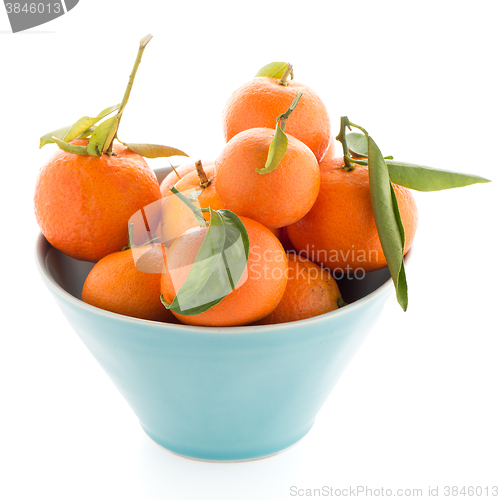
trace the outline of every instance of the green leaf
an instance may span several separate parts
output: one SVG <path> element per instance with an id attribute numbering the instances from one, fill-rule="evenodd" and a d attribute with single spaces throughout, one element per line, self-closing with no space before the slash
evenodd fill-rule
<path id="1" fill-rule="evenodd" d="M 54 137 L 59 140 L 62 141 L 65 136 L 71 127 L 71 125 L 69 125 L 56 130 L 55 130 L 46 134 L 40 138 L 40 143 L 39 148 L 41 148 L 45 145 L 51 143 L 56 143 L 53 139 Z"/>
<path id="2" fill-rule="evenodd" d="M 79 136 L 78 135 L 77 139 L 81 139 L 89 137 L 95 130 L 96 128 L 97 127 L 94 126 L 90 127 Z"/>
<path id="3" fill-rule="evenodd" d="M 272 172 L 278 166 L 285 155 L 286 155 L 288 143 L 288 139 L 285 133 L 280 127 L 277 127 L 275 134 L 273 138 L 269 147 L 268 155 L 265 166 L 262 168 L 256 169 L 256 172 L 263 175 Z"/>
<path id="4" fill-rule="evenodd" d="M 89 155 L 98 157 L 101 156 L 102 152 L 106 150 L 115 134 L 118 126 L 119 120 L 117 116 L 109 118 L 103 122 L 95 129 L 90 138 L 87 145 L 87 152 Z"/>
<path id="5" fill-rule="evenodd" d="M 57 144 L 59 148 L 66 152 L 74 154 L 83 155 L 87 155 L 87 147 L 64 142 L 56 137 L 53 137 L 53 142 Z"/>
<path id="6" fill-rule="evenodd" d="M 197 202 L 197 195 L 195 199 L 192 193 L 187 197 L 182 193 L 175 188 L 175 186 L 170 187 L 170 191 L 182 201 L 183 201 L 186 206 L 192 211 L 196 221 L 202 227 L 208 225 L 203 215 L 202 210 L 199 206 L 194 204 L 194 202 Z M 201 190 L 199 193 L 201 194 Z"/>
<path id="7" fill-rule="evenodd" d="M 83 137 L 88 130 L 103 118 L 118 109 L 120 105 L 114 105 L 102 111 L 98 116 L 93 118 L 86 116 L 79 119 L 72 125 L 66 126 L 44 135 L 40 140 L 40 148 L 47 144 L 56 142 L 51 139 L 54 137 L 65 142 L 70 142 L 75 139 Z"/>
<path id="8" fill-rule="evenodd" d="M 397 161 L 390 159 L 386 159 L 386 163 L 391 180 L 395 184 L 411 189 L 424 192 L 439 191 L 454 188 L 463 187 L 478 183 L 489 183 L 491 180 L 472 174 L 465 174 L 441 169 L 437 169 L 420 165 Z M 355 159 L 354 162 L 361 165 L 368 165 L 367 160 Z"/>
<path id="9" fill-rule="evenodd" d="M 178 291 L 172 303 L 168 304 L 162 296 L 162 301 L 165 307 L 177 313 L 184 315 L 196 315 L 206 311 L 223 300 L 236 286 L 244 273 L 249 255 L 249 241 L 247 232 L 243 224 L 237 215 L 227 210 L 214 211 L 210 208 L 210 225 L 205 236 L 192 266 L 185 281 Z"/>
<path id="10" fill-rule="evenodd" d="M 133 151 L 139 154 L 144 157 L 149 158 L 167 157 L 178 156 L 183 156 L 187 157 L 190 156 L 178 149 L 171 147 L 160 145 L 149 144 L 145 144 L 127 143 L 119 141 Z"/>
<path id="11" fill-rule="evenodd" d="M 361 133 L 348 133 L 345 137 L 349 151 L 356 156 L 363 157 L 367 158 L 368 154 L 368 145 L 367 140 L 365 135 Z"/>
<path id="12" fill-rule="evenodd" d="M 275 134 L 270 144 L 265 166 L 259 169 L 256 169 L 256 172 L 263 175 L 272 172 L 280 163 L 283 158 L 286 154 L 288 145 L 288 139 L 285 133 L 286 121 L 297 105 L 302 95 L 302 91 L 298 91 L 294 99 L 288 109 L 277 117 Z"/>
<path id="13" fill-rule="evenodd" d="M 104 110 L 96 117 L 94 118 L 86 116 L 81 118 L 71 126 L 70 130 L 68 131 L 63 139 L 65 142 L 69 142 L 75 139 L 81 135 L 98 122 L 103 118 L 108 115 L 115 111 L 119 108 L 119 105 L 115 105 Z"/>
<path id="14" fill-rule="evenodd" d="M 386 161 L 390 176 L 392 182 L 398 185 L 419 191 L 429 192 L 461 187 L 478 183 L 487 183 L 491 180 L 478 176 L 469 174 L 464 174 L 445 170 L 435 169 L 428 167 L 391 160 Z"/>
<path id="15" fill-rule="evenodd" d="M 268 64 L 263 67 L 256 73 L 255 77 L 267 77 L 278 78 L 278 79 L 282 77 L 286 69 L 287 69 L 288 63 L 284 62 L 273 62 Z"/>
<path id="16" fill-rule="evenodd" d="M 403 260 L 405 237 L 396 197 L 389 175 L 389 171 L 381 152 L 372 138 L 368 136 L 367 140 L 368 148 L 368 166 L 371 201 L 375 222 L 382 247 L 396 291 L 396 297 L 402 308 L 406 311 L 408 303 L 406 279 Z"/>

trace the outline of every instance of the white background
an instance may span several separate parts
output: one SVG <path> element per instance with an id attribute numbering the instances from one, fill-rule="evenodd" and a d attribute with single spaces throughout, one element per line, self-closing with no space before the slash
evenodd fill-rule
<path id="1" fill-rule="evenodd" d="M 68 15 L 24 33 L 11 34 L 5 10 L 0 5 L 0 114 L 2 234 L 1 257 L 2 329 L 1 338 L 0 497 L 10 499 L 290 499 L 290 488 L 350 487 L 421 488 L 450 485 L 500 486 L 499 311 L 499 101 L 498 50 L 500 46 L 498 1 L 323 1 L 183 2 L 82 0 Z M 163 143 L 185 150 L 195 158 L 215 158 L 222 147 L 221 110 L 229 94 L 269 61 L 292 61 L 296 79 L 314 88 L 328 106 L 336 134 L 341 114 L 366 127 L 384 152 L 402 160 L 485 176 L 494 182 L 445 192 L 416 194 L 420 218 L 413 258 L 407 270 L 410 298 L 408 313 L 403 313 L 392 296 L 372 333 L 323 407 L 311 432 L 295 447 L 272 458 L 247 463 L 219 464 L 187 460 L 160 448 L 146 437 L 130 409 L 72 330 L 41 281 L 34 264 L 34 245 L 38 232 L 31 205 L 36 174 L 55 146 L 37 150 L 40 135 L 121 101 L 140 39 L 149 32 L 155 35 L 146 50 L 119 133 L 125 141 Z M 154 169 L 167 164 L 160 160 L 151 163 Z"/>

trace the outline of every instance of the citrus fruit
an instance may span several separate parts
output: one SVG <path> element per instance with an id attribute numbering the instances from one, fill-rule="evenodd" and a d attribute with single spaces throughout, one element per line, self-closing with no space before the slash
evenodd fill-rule
<path id="1" fill-rule="evenodd" d="M 288 147 L 285 155 L 277 167 L 268 174 L 257 173 L 256 169 L 263 168 L 266 163 L 270 144 L 276 132 L 270 128 L 252 128 L 239 133 L 226 144 L 216 162 L 216 171 L 215 187 L 219 197 L 224 206 L 239 215 L 251 218 L 270 228 L 277 228 L 291 224 L 304 216 L 313 206 L 319 191 L 320 177 L 318 164 L 310 149 L 300 141 L 287 133 Z"/>
<path id="2" fill-rule="evenodd" d="M 115 252 L 104 257 L 95 264 L 85 281 L 82 292 L 82 300 L 91 305 L 119 314 L 149 320 L 167 322 L 172 322 L 176 321 L 172 313 L 164 307 L 160 300 L 160 281 L 164 260 L 161 245 L 149 245 L 144 247 Z M 143 272 L 141 268 L 148 272 Z"/>
<path id="3" fill-rule="evenodd" d="M 215 188 L 215 163 L 201 166 L 207 181 L 201 180 L 196 168 L 185 173 L 174 185 L 175 188 L 186 196 L 193 192 L 200 191 L 201 193 L 197 198 L 200 208 L 206 208 L 210 207 L 214 210 L 225 208 L 219 198 Z M 164 196 L 172 196 L 173 194 L 169 187 Z"/>
<path id="4" fill-rule="evenodd" d="M 335 140 L 333 137 L 328 148 L 322 160 L 331 159 L 335 158 Z"/>
<path id="5" fill-rule="evenodd" d="M 104 154 L 99 157 L 84 155 L 77 155 L 58 150 L 40 170 L 36 183 L 34 201 L 36 219 L 43 234 L 52 245 L 64 253 L 76 259 L 96 262 L 108 254 L 121 250 L 128 243 L 128 219 L 141 208 L 161 198 L 160 188 L 155 175 L 142 156 L 119 144 L 114 144 L 113 155 Z M 74 145 L 87 145 L 88 139 L 72 141 Z"/>
<path id="6" fill-rule="evenodd" d="M 287 233 L 295 249 L 315 262 L 334 271 L 353 272 L 358 268 L 368 271 L 376 270 L 387 265 L 381 246 L 376 227 L 371 203 L 368 173 L 368 168 L 357 164 L 351 172 L 343 168 L 343 158 L 326 159 L 320 163 L 321 183 L 319 194 L 313 207 L 302 219 L 287 227 Z M 405 242 L 404 253 L 408 251 L 413 241 L 418 221 L 416 204 L 410 190 L 393 184 L 405 233 Z"/>
<path id="7" fill-rule="evenodd" d="M 287 260 L 282 245 L 269 229 L 250 219 L 240 217 L 248 233 L 250 248 L 246 271 L 237 286 L 221 302 L 204 312 L 196 315 L 190 316 L 174 313 L 182 322 L 190 325 L 211 326 L 235 326 L 251 323 L 268 315 L 277 305 L 284 293 L 287 282 Z M 173 243 L 166 254 L 166 270 L 161 279 L 161 292 L 166 300 L 171 303 L 180 287 L 184 283 L 206 234 L 207 228 L 199 228 L 196 230 L 188 231 Z"/>
<path id="8" fill-rule="evenodd" d="M 223 129 L 226 141 L 245 130 L 259 127 L 274 128 L 278 116 L 286 110 L 299 90 L 303 95 L 294 112 L 287 121 L 287 133 L 301 141 L 311 149 L 318 161 L 322 159 L 329 146 L 331 138 L 331 129 L 329 117 L 326 107 L 318 95 L 309 87 L 290 79 L 286 85 L 279 84 L 279 79 L 268 77 L 255 77 L 236 90 L 230 97 L 223 110 Z"/>
<path id="9" fill-rule="evenodd" d="M 166 175 L 166 176 L 162 181 L 160 185 L 160 189 L 162 196 L 166 196 L 170 194 L 170 187 L 174 186 L 176 183 L 188 173 L 196 170 L 195 162 L 185 164 L 177 167 Z M 213 160 L 208 161 L 202 161 L 202 164 L 205 171 L 209 170 L 211 166 L 215 164 Z"/>
<path id="10" fill-rule="evenodd" d="M 257 322 L 257 324 L 277 324 L 305 319 L 329 312 L 338 308 L 341 297 L 337 284 L 328 270 L 295 253 L 288 253 L 288 280 L 284 295 L 276 308 L 269 315 Z"/>

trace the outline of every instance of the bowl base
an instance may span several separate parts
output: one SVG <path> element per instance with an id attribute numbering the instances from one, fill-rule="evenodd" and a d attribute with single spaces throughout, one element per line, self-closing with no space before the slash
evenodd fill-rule
<path id="1" fill-rule="evenodd" d="M 164 445 L 154 438 L 142 424 L 140 424 L 145 433 L 156 445 L 173 454 L 180 457 L 192 460 L 205 462 L 226 463 L 245 462 L 266 459 L 285 452 L 289 450 L 298 444 L 304 439 L 311 429 L 314 424 L 314 420 L 311 425 L 300 437 L 287 445 L 286 446 L 266 454 L 261 455 L 251 456 L 244 458 L 227 459 L 221 458 L 208 458 L 188 455 L 178 451 L 175 451 L 169 447 Z"/>

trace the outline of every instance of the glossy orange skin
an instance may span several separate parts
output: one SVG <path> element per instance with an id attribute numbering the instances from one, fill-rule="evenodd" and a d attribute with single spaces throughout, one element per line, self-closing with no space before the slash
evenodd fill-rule
<path id="1" fill-rule="evenodd" d="M 206 208 L 210 207 L 214 210 L 225 208 L 218 195 L 215 188 L 215 163 L 207 166 L 203 166 L 203 169 L 210 183 L 206 188 L 200 187 L 200 179 L 196 170 L 195 169 L 188 172 L 179 180 L 174 185 L 175 188 L 187 196 L 192 192 L 201 191 L 201 193 L 197 199 L 201 208 Z M 164 196 L 172 196 L 173 194 L 169 189 Z M 207 221 L 209 218 L 208 214 L 205 213 Z"/>
<path id="2" fill-rule="evenodd" d="M 241 216 L 249 217 L 270 228 L 279 228 L 293 223 L 301 218 L 312 208 L 319 191 L 320 177 L 318 164 L 310 149 L 301 142 L 288 134 L 288 147 L 285 155 L 278 166 L 271 172 L 263 175 L 255 171 L 265 165 L 270 144 L 276 131 L 268 128 L 254 128 L 239 133 L 226 144 L 216 162 L 216 173 L 215 186 L 220 199 L 225 207 Z"/>
<path id="3" fill-rule="evenodd" d="M 174 313 L 176 317 L 186 324 L 204 326 L 235 326 L 248 324 L 258 320 L 271 313 L 278 304 L 284 294 L 287 282 L 287 259 L 282 245 L 269 229 L 250 219 L 240 217 L 247 230 L 250 243 L 250 249 L 246 272 L 235 289 L 228 294 L 221 302 L 210 309 L 198 315 L 190 316 Z M 168 250 L 166 262 L 167 272 L 161 276 L 161 291 L 167 301 L 171 304 L 175 296 L 174 279 L 178 290 L 186 278 L 206 233 L 206 228 L 193 232 L 189 232 L 179 238 Z"/>
<path id="4" fill-rule="evenodd" d="M 82 292 L 82 300 L 89 304 L 115 313 L 147 320 L 166 322 L 177 322 L 172 313 L 164 307 L 160 300 L 160 282 L 163 265 L 163 254 L 160 244 L 138 248 L 130 249 L 110 254 L 99 260 L 90 272 L 84 284 Z M 138 269 L 144 269 L 150 272 L 143 272 Z M 133 258 L 137 259 L 137 266 Z"/>
<path id="5" fill-rule="evenodd" d="M 332 137 L 330 144 L 322 160 L 331 159 L 335 158 L 335 139 Z"/>
<path id="6" fill-rule="evenodd" d="M 320 315 L 338 309 L 339 305 L 338 301 L 341 297 L 337 284 L 327 269 L 319 266 L 306 258 L 294 253 L 288 253 L 288 280 L 286 289 L 282 299 L 272 313 L 256 323 L 259 324 L 275 324 L 301 320 Z"/>
<path id="7" fill-rule="evenodd" d="M 289 80 L 286 86 L 278 84 L 279 79 L 268 77 L 256 77 L 236 90 L 230 97 L 223 110 L 223 130 L 226 141 L 228 141 L 241 131 L 258 127 L 275 128 L 277 117 L 288 109 L 299 90 L 303 92 L 298 104 L 288 119 L 286 125 L 286 132 L 304 143 L 312 150 L 318 161 L 321 161 L 329 146 L 331 138 L 331 127 L 328 112 L 322 100 L 311 88 L 294 80 Z"/>
<path id="8" fill-rule="evenodd" d="M 320 163 L 321 185 L 318 197 L 313 207 L 304 218 L 287 227 L 287 233 L 295 249 L 315 262 L 334 271 L 348 272 L 352 273 L 358 268 L 368 271 L 379 269 L 387 265 L 381 246 L 375 223 L 371 202 L 367 167 L 357 165 L 354 170 L 348 171 L 343 168 L 343 158 L 326 159 Z M 405 253 L 409 250 L 414 238 L 418 221 L 417 208 L 410 190 L 393 184 L 396 195 L 403 225 L 405 229 Z"/>
<path id="9" fill-rule="evenodd" d="M 70 154 L 59 149 L 40 170 L 35 187 L 34 205 L 36 219 L 43 234 L 53 246 L 75 259 L 96 262 L 106 255 L 120 250 L 128 244 L 128 220 L 137 210 L 161 198 L 160 188 L 155 175 L 142 156 L 135 153 L 120 144 L 114 144 L 113 150 L 116 155 L 110 156 L 104 154 L 100 157 Z M 74 144 L 85 145 L 88 140 L 77 140 Z"/>
<path id="10" fill-rule="evenodd" d="M 175 168 L 177 174 L 173 171 L 169 172 L 163 180 L 160 185 L 160 189 L 162 196 L 166 196 L 170 194 L 170 187 L 174 186 L 177 182 L 187 174 L 191 172 L 196 170 L 194 162 L 187 164 Z M 208 169 L 216 163 L 212 160 L 208 161 L 202 161 L 203 169 Z"/>

